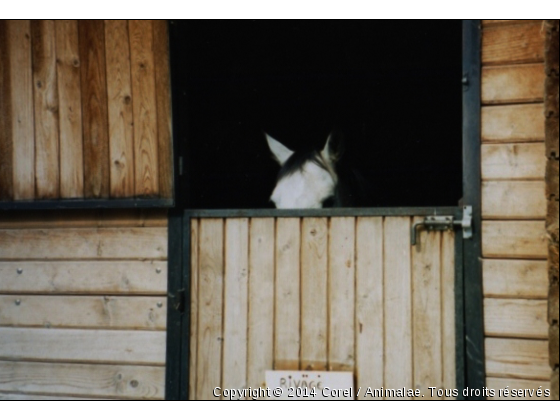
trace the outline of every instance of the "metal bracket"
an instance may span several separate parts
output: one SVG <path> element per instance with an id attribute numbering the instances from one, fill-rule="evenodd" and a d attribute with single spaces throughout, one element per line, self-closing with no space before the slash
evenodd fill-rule
<path id="1" fill-rule="evenodd" d="M 417 241 L 417 231 L 419 227 L 422 227 L 429 231 L 440 231 L 451 230 L 457 227 L 461 227 L 463 230 L 463 238 L 467 239 L 472 237 L 472 206 L 463 206 L 463 215 L 461 220 L 455 220 L 454 216 L 426 216 L 423 221 L 414 223 L 411 229 L 411 245 L 416 245 Z"/>

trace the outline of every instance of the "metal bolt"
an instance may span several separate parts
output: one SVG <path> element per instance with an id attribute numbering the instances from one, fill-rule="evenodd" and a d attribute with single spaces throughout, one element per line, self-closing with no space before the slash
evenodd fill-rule
<path id="1" fill-rule="evenodd" d="M 21 304 L 21 300 L 20 299 L 16 299 L 15 301 L 15 305 L 19 306 Z"/>
<path id="2" fill-rule="evenodd" d="M 137 380 L 134 380 L 130 381 L 130 385 L 133 389 L 134 388 L 138 387 L 139 383 Z"/>
<path id="3" fill-rule="evenodd" d="M 162 271 L 160 267 L 157 267 L 156 269 L 156 273 L 158 273 L 158 274 L 162 272 L 160 271 Z"/>
<path id="4" fill-rule="evenodd" d="M 461 81 L 463 85 L 468 85 L 469 83 L 468 77 L 466 75 L 464 76 L 463 77 Z"/>
<path id="5" fill-rule="evenodd" d="M 17 267 L 17 272 L 18 274 L 22 274 L 23 270 L 20 266 L 18 269 Z"/>
<path id="6" fill-rule="evenodd" d="M 162 302 L 157 302 L 157 307 L 160 308 L 163 306 Z"/>

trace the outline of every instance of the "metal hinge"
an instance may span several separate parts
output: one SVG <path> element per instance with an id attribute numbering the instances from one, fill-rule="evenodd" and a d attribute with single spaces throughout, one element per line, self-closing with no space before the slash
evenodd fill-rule
<path id="1" fill-rule="evenodd" d="M 422 222 L 414 223 L 411 229 L 411 245 L 416 245 L 417 239 L 417 228 L 422 227 L 430 231 L 440 231 L 451 230 L 457 227 L 463 228 L 463 238 L 467 239 L 472 237 L 472 206 L 464 206 L 462 218 L 461 220 L 455 220 L 455 216 L 426 216 Z"/>

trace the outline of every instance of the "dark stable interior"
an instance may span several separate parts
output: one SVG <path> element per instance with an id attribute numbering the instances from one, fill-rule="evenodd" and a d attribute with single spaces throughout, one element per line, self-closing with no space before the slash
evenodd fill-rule
<path id="1" fill-rule="evenodd" d="M 184 157 L 184 172 L 176 188 L 177 204 L 183 208 L 271 208 L 270 198 L 279 168 L 266 145 L 265 131 L 293 150 L 322 148 L 329 133 L 334 130 L 344 137 L 345 151 L 340 161 L 341 168 L 356 170 L 367 183 L 367 199 L 355 205 L 370 207 L 423 206 L 455 206 L 462 195 L 462 150 L 461 21 L 172 21 L 170 25 L 174 135 L 179 153 Z"/>

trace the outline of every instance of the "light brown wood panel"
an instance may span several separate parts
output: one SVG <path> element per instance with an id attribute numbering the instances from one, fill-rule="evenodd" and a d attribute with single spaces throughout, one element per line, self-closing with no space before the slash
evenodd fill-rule
<path id="1" fill-rule="evenodd" d="M 57 83 L 58 87 L 59 107 L 60 176 L 60 198 L 76 198 L 83 197 L 83 151 L 80 66 L 78 32 L 78 23 L 74 20 L 55 20 L 56 41 Z"/>
<path id="2" fill-rule="evenodd" d="M 384 223 L 384 304 L 385 357 L 384 374 L 385 388 L 413 388 L 412 365 L 412 312 L 411 277 L 410 219 L 406 217 L 387 217 Z"/>
<path id="3" fill-rule="evenodd" d="M 198 300 L 199 292 L 199 278 L 198 274 L 199 262 L 198 256 L 199 242 L 199 223 L 198 219 L 192 219 L 190 228 L 191 238 L 191 265 L 190 269 L 191 277 L 191 292 L 190 313 L 191 317 L 190 322 L 190 336 L 189 385 L 189 400 L 196 400 L 197 369 L 198 329 L 198 312 L 199 304 Z"/>
<path id="4" fill-rule="evenodd" d="M 547 205 L 545 195 L 545 185 L 544 181 L 519 181 L 484 181 L 482 184 L 482 215 L 483 219 L 511 219 L 515 220 L 526 219 L 544 219 L 546 216 L 546 211 Z"/>
<path id="5" fill-rule="evenodd" d="M 482 253 L 483 257 L 488 258 L 542 259 L 546 259 L 548 254 L 546 233 L 544 221 L 483 221 L 482 226 Z"/>
<path id="6" fill-rule="evenodd" d="M 34 108 L 35 136 L 35 197 L 41 199 L 51 199 L 58 198 L 60 194 L 59 163 L 59 125 L 58 121 L 59 111 L 59 104 L 56 71 L 56 38 L 54 20 L 33 20 L 30 27 L 31 31 L 32 45 Z"/>
<path id="7" fill-rule="evenodd" d="M 330 219 L 328 253 L 329 257 L 328 272 L 328 317 L 329 321 L 328 342 L 328 369 L 335 371 L 354 371 L 355 363 L 355 342 L 354 337 L 355 329 L 354 325 L 355 317 L 355 217 L 337 217 Z"/>
<path id="8" fill-rule="evenodd" d="M 159 193 L 161 197 L 173 198 L 173 162 L 171 112 L 171 88 L 169 60 L 169 54 L 167 22 L 163 20 L 155 20 L 153 23 L 155 80 L 156 92 L 157 123 L 158 149 Z"/>
<path id="9" fill-rule="evenodd" d="M 132 103 L 132 95 L 128 23 L 124 20 L 105 20 L 105 40 L 107 75 L 107 84 L 110 163 L 110 191 L 111 197 L 133 197 L 135 192 L 134 183 L 134 129 Z"/>
<path id="10" fill-rule="evenodd" d="M 455 310 L 455 232 L 442 232 L 441 249 L 441 286 L 442 292 L 441 296 L 442 302 L 441 312 L 442 326 L 442 365 L 443 373 L 442 378 L 443 388 L 448 389 L 456 389 L 456 336 L 455 325 L 456 321 Z M 453 399 L 453 398 L 444 396 L 444 399 Z"/>
<path id="11" fill-rule="evenodd" d="M 70 229 L 44 230 L 40 229 L 18 230 L 0 230 L 0 259 L 10 260 L 43 259 L 63 259 L 76 260 L 99 259 L 164 259 L 167 255 L 167 228 L 105 228 L 95 229 L 85 228 L 83 229 Z"/>
<path id="12" fill-rule="evenodd" d="M 274 370 L 299 370 L 300 342 L 300 251 L 301 240 L 300 218 L 278 218 L 276 226 L 275 302 L 274 331 L 275 338 L 274 353 Z"/>
<path id="13" fill-rule="evenodd" d="M 41 294 L 100 294 L 123 295 L 165 295 L 167 290 L 167 263 L 163 261 L 22 261 L 16 262 L 0 261 L 1 293 L 18 294 L 26 293 Z"/>
<path id="14" fill-rule="evenodd" d="M 30 22 L 26 20 L 7 20 L 9 57 L 9 71 L 11 91 L 18 94 L 11 94 L 11 130 L 13 149 L 13 187 L 15 200 L 33 199 L 35 195 L 35 150 L 34 129 L 33 90 L 31 42 Z"/>
<path id="15" fill-rule="evenodd" d="M 249 266 L 248 219 L 243 218 L 239 219 L 225 219 L 225 263 L 224 286 L 224 328 L 223 357 L 223 368 L 221 387 L 229 389 L 233 388 L 240 389 L 247 387 L 247 350 L 248 284 Z"/>
<path id="16" fill-rule="evenodd" d="M 532 22 L 541 22 L 542 24 L 542 20 L 521 20 L 509 19 L 506 19 L 502 20 L 482 20 L 481 22 L 483 27 L 495 26 L 502 25 L 523 24 L 529 23 Z"/>
<path id="17" fill-rule="evenodd" d="M 13 145 L 11 121 L 12 120 L 11 111 L 10 65 L 9 64 L 10 57 L 8 37 L 9 36 L 8 25 L 5 20 L 0 20 L 0 115 L 3 115 L 0 119 L 0 200 L 13 200 L 13 167 L 12 163 L 13 155 Z"/>
<path id="18" fill-rule="evenodd" d="M 222 365 L 223 323 L 223 282 L 224 268 L 223 251 L 224 247 L 223 240 L 223 219 L 201 219 L 199 227 L 199 253 L 198 257 L 199 271 L 198 307 L 199 311 L 198 318 L 197 358 L 196 399 L 217 399 L 211 391 L 221 383 Z"/>
<path id="19" fill-rule="evenodd" d="M 0 342 L 0 359 L 73 362 L 164 365 L 165 361 L 165 351 L 166 335 L 165 331 L 132 331 L 61 329 L 0 327 L 0 334 L 3 338 Z"/>
<path id="20" fill-rule="evenodd" d="M 384 296 L 383 287 L 383 217 L 358 217 L 356 228 L 356 317 L 355 325 L 356 381 L 358 387 L 380 389 L 384 384 L 384 321 L 383 300 Z M 381 399 L 370 396 L 364 397 L 364 392 L 359 396 L 363 399 Z"/>
<path id="21" fill-rule="evenodd" d="M 483 65 L 541 62 L 544 60 L 544 45 L 545 33 L 542 21 L 530 21 L 508 25 L 501 25 L 484 27 L 482 33 L 482 61 Z"/>
<path id="22" fill-rule="evenodd" d="M 327 341 L 328 337 L 327 312 L 327 277 L 328 257 L 327 253 L 328 239 L 327 218 L 302 218 L 301 272 L 301 297 L 302 301 L 301 314 L 301 370 L 327 370 Z"/>
<path id="23" fill-rule="evenodd" d="M 545 392 L 548 390 L 550 396 L 550 380 L 532 380 L 518 379 L 504 378 L 486 377 L 486 386 L 490 389 L 495 389 L 495 396 L 487 398 L 490 400 L 512 400 L 516 401 L 531 400 L 548 400 L 551 398 L 545 396 Z M 505 390 L 506 388 L 510 391 L 508 395 L 500 394 L 498 390 Z M 515 389 L 517 394 L 518 395 L 512 397 L 511 390 Z M 537 393 L 540 388 L 541 394 L 540 398 Z M 531 390 L 534 393 L 530 394 Z"/>
<path id="24" fill-rule="evenodd" d="M 548 362 L 549 357 L 548 352 L 548 340 L 489 338 L 485 338 L 485 347 L 486 375 L 494 377 L 547 380 L 550 376 L 550 368 Z"/>
<path id="25" fill-rule="evenodd" d="M 543 180 L 545 172 L 546 163 L 545 148 L 544 143 L 524 143 L 522 144 L 486 144 L 481 146 L 481 172 L 483 180 L 496 180 L 500 179 L 521 180 Z"/>
<path id="26" fill-rule="evenodd" d="M 83 120 L 84 184 L 84 197 L 89 198 L 109 198 L 109 151 L 106 67 L 105 56 L 105 43 L 104 22 L 97 20 L 80 20 L 78 24 L 79 30 L 79 43 L 81 63 L 82 115 Z"/>
<path id="27" fill-rule="evenodd" d="M 501 337 L 535 338 L 544 339 L 548 338 L 547 307 L 547 300 L 513 299 L 504 299 L 484 298 L 484 327 L 486 336 Z"/>
<path id="28" fill-rule="evenodd" d="M 274 260 L 275 226 L 274 218 L 252 218 L 250 222 L 249 243 L 250 254 L 249 259 L 249 304 L 247 350 L 248 363 L 247 370 L 247 386 L 254 388 L 265 385 L 264 381 L 265 371 L 273 368 L 274 346 Z"/>
<path id="29" fill-rule="evenodd" d="M 80 397 L 102 397 L 132 399 L 164 399 L 165 367 L 138 366 L 96 365 L 55 363 L 48 363 L 0 361 L 0 391 L 6 392 L 29 393 L 40 393 L 51 394 L 45 399 L 55 399 L 56 394 L 61 399 L 67 399 L 67 396 Z M 33 395 L 26 394 L 33 399 Z M 5 398 L 1 395 L 0 400 Z"/>
<path id="30" fill-rule="evenodd" d="M 15 214 L 12 212 L 0 212 L 0 229 L 35 229 L 39 228 L 46 229 L 101 227 L 167 227 L 167 209 L 91 209 L 69 210 L 54 211 L 48 210 L 32 210 L 24 212 L 19 212 Z"/>
<path id="31" fill-rule="evenodd" d="M 418 243 L 412 250 L 412 306 L 413 310 L 412 325 L 413 360 L 413 379 L 414 387 L 421 390 L 423 396 L 418 399 L 442 399 L 436 395 L 432 397 L 428 387 L 442 388 L 443 384 L 442 359 L 442 339 L 441 264 L 440 256 L 441 244 L 441 232 L 430 232 L 423 230 L 419 232 Z M 413 219 L 413 222 L 421 222 L 423 218 L 418 217 Z"/>
<path id="32" fill-rule="evenodd" d="M 15 401 L 34 401 L 65 400 L 96 400 L 113 400 L 117 398 L 89 397 L 91 396 L 80 397 L 65 395 L 52 395 L 23 393 L 7 392 L 0 392 L 0 401 L 6 400 Z M 118 398 L 120 400 L 122 398 Z"/>
<path id="33" fill-rule="evenodd" d="M 0 305 L 3 309 L 0 313 L 0 326 L 62 328 L 138 329 L 157 330 L 164 330 L 166 325 L 167 307 L 166 297 L 138 297 L 98 296 L 94 297 L 62 296 L 6 295 L 0 295 Z"/>
<path id="34" fill-rule="evenodd" d="M 544 300 L 548 295 L 548 274 L 546 261 L 524 260 L 505 260 L 483 259 L 483 292 L 485 297 L 539 298 Z"/>
<path id="35" fill-rule="evenodd" d="M 482 68 L 481 90 L 482 104 L 496 104 L 538 102 L 542 102 L 544 98 L 544 63 L 537 63 L 535 64 L 528 64 L 504 66 L 486 66 Z"/>
<path id="36" fill-rule="evenodd" d="M 521 104 L 507 105 L 485 106 L 481 108 L 481 134 L 482 142 L 490 143 L 533 142 L 544 141 L 545 131 L 544 104 L 540 103 L 535 104 Z"/>
<path id="37" fill-rule="evenodd" d="M 151 21 L 141 20 L 142 21 L 132 20 L 128 23 L 129 28 L 132 88 L 133 95 L 132 102 L 134 121 L 134 158 L 135 180 L 135 195 L 148 197 L 157 195 L 159 190 L 158 165 L 157 114 L 156 108 L 155 75 L 153 49 L 153 30 Z"/>

